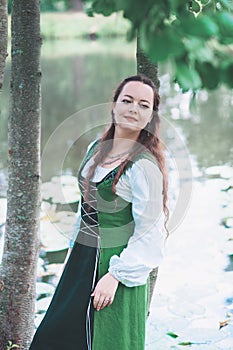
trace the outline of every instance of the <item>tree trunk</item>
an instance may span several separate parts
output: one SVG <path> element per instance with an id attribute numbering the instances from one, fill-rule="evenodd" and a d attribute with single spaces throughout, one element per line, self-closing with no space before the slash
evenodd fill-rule
<path id="1" fill-rule="evenodd" d="M 41 44 L 40 31 L 40 9 L 39 0 L 12 0 L 12 43 L 11 98 L 8 131 L 9 147 L 8 154 L 8 172 L 9 178 L 7 196 L 8 201 L 5 240 L 2 264 L 0 275 L 0 350 L 6 350 L 9 344 L 19 344 L 19 349 L 27 350 L 34 331 L 34 311 L 36 268 L 39 249 L 39 241 L 38 237 L 40 205 L 40 84 L 41 77 L 40 66 L 40 48 Z"/>
<path id="2" fill-rule="evenodd" d="M 2 90 L 4 74 L 6 58 L 7 57 L 7 53 L 8 33 L 8 17 L 7 4 L 7 0 L 0 0 L 0 91 Z"/>
<path id="3" fill-rule="evenodd" d="M 141 48 L 140 45 L 140 39 L 138 34 L 137 39 L 137 54 L 136 52 L 137 60 L 137 71 L 138 73 L 142 73 L 148 76 L 155 84 L 157 88 L 158 90 L 160 85 L 158 75 L 158 65 L 151 62 L 151 60 L 145 54 Z"/>
<path id="4" fill-rule="evenodd" d="M 83 11 L 83 5 L 81 0 L 68 0 L 68 6 L 70 10 L 75 11 L 81 11 L 79 12 Z"/>
<path id="5" fill-rule="evenodd" d="M 159 87 L 158 70 L 158 66 L 150 61 L 149 59 L 142 50 L 140 46 L 140 39 L 138 34 L 137 39 L 137 54 L 136 52 L 137 60 L 137 73 L 141 73 L 144 74 L 150 78 L 155 84 L 158 89 Z M 148 315 L 149 317 L 150 310 L 150 306 L 153 294 L 156 281 L 157 280 L 158 268 L 156 268 L 151 271 L 150 276 L 150 291 L 149 300 L 148 311 Z"/>

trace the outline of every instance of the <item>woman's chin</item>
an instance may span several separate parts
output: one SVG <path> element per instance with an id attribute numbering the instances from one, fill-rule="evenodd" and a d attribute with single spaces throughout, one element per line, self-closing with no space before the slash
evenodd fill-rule
<path id="1" fill-rule="evenodd" d="M 119 129 L 130 132 L 137 132 L 137 133 L 141 131 L 141 128 L 140 128 L 136 125 L 132 123 L 120 123 L 116 125 L 116 129 L 118 127 Z"/>

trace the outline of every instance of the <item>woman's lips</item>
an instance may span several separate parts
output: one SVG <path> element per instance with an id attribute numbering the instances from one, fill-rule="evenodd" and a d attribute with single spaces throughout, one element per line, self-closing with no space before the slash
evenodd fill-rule
<path id="1" fill-rule="evenodd" d="M 129 116 L 125 116 L 126 119 L 130 121 L 136 121 L 137 123 L 137 119 L 133 117 Z"/>

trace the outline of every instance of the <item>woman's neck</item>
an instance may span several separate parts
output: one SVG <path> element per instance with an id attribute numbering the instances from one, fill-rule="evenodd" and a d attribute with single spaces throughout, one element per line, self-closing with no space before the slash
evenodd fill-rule
<path id="1" fill-rule="evenodd" d="M 113 145 L 111 150 L 110 153 L 112 154 L 116 154 L 132 149 L 138 137 L 139 133 L 125 133 L 124 135 L 121 133 L 117 132 L 117 130 L 115 130 L 113 141 Z"/>

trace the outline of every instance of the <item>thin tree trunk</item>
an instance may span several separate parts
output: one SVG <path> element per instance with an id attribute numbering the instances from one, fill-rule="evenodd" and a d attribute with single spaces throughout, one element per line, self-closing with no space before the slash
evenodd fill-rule
<path id="1" fill-rule="evenodd" d="M 38 230 L 39 226 L 40 200 L 40 84 L 41 77 L 40 66 L 40 48 L 41 44 L 40 31 L 40 9 L 39 0 L 12 0 L 12 57 L 11 80 L 11 98 L 8 131 L 9 146 L 8 167 L 9 178 L 7 196 L 8 201 L 5 240 L 2 264 L 0 276 L 0 350 L 6 350 L 9 342 L 19 345 L 19 349 L 27 350 L 34 331 L 34 315 L 36 270 L 39 248 Z"/>
<path id="2" fill-rule="evenodd" d="M 0 0 L 0 91 L 2 90 L 4 74 L 6 58 L 7 57 L 7 53 L 8 33 L 8 17 L 7 4 L 7 0 Z"/>
<path id="3" fill-rule="evenodd" d="M 152 62 L 151 61 L 145 54 L 141 48 L 140 45 L 140 38 L 138 34 L 137 39 L 137 54 L 136 52 L 137 60 L 137 71 L 138 73 L 142 73 L 148 76 L 155 84 L 157 88 L 158 90 L 160 85 L 158 75 L 158 65 Z"/>
<path id="4" fill-rule="evenodd" d="M 137 60 L 137 73 L 142 73 L 149 77 L 155 84 L 158 89 L 159 87 L 158 70 L 158 66 L 150 61 L 143 51 L 140 46 L 140 39 L 138 34 L 137 39 L 137 54 L 136 52 Z M 153 294 L 158 273 L 158 268 L 155 268 L 151 271 L 150 276 L 150 292 L 149 297 L 148 314 L 149 316 L 150 311 L 150 307 Z"/>

